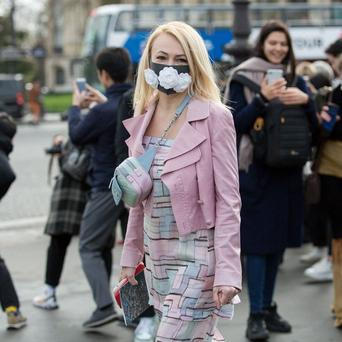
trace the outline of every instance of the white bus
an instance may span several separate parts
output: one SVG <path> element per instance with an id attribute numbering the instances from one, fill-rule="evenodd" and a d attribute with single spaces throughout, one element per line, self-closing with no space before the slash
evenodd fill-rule
<path id="1" fill-rule="evenodd" d="M 82 52 L 82 57 L 90 62 L 99 50 L 105 47 L 113 47 L 118 46 L 127 48 L 131 55 L 133 63 L 138 64 L 147 35 L 154 27 L 162 23 L 173 20 L 185 21 L 197 29 L 205 41 L 209 54 L 213 61 L 220 62 L 225 58 L 224 46 L 233 39 L 232 31 L 234 12 L 232 5 L 226 4 L 172 5 L 135 5 L 107 5 L 96 8 L 90 13 L 86 28 Z M 249 9 L 252 31 L 250 38 L 252 44 L 260 27 L 266 21 L 272 19 L 279 19 L 285 22 L 289 27 L 294 44 L 295 55 L 298 60 L 315 60 L 325 58 L 324 51 L 326 47 L 342 35 L 342 4 L 316 5 L 306 4 L 263 4 L 259 3 L 250 5 Z M 86 75 L 89 81 L 96 75 L 91 69 L 92 63 L 88 63 L 86 70 Z"/>

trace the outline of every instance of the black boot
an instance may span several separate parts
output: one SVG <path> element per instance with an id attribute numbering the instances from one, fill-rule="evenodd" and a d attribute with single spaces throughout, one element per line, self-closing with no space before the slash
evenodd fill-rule
<path id="1" fill-rule="evenodd" d="M 277 310 L 277 306 L 274 302 L 270 307 L 264 309 L 266 326 L 269 331 L 274 332 L 286 333 L 290 333 L 292 329 L 291 325 L 278 314 Z"/>
<path id="2" fill-rule="evenodd" d="M 269 333 L 266 327 L 266 326 L 263 313 L 255 313 L 250 315 L 248 319 L 248 323 L 246 332 L 246 336 L 249 340 L 253 341 L 264 340 L 268 339 L 269 335 Z"/>

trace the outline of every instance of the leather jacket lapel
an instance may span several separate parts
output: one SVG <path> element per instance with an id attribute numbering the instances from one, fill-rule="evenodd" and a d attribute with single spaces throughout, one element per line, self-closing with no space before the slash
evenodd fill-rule
<path id="1" fill-rule="evenodd" d="M 193 98 L 189 105 L 187 116 L 187 121 L 185 121 L 178 134 L 165 161 L 165 165 L 162 175 L 184 167 L 198 161 L 200 157 L 200 152 L 197 147 L 204 141 L 207 139 L 206 137 L 195 129 L 191 122 L 206 119 L 209 114 L 209 108 L 206 102 L 196 98 Z"/>
<path id="2" fill-rule="evenodd" d="M 145 151 L 142 144 L 143 138 L 146 130 L 152 118 L 155 108 L 156 104 L 150 106 L 144 114 L 128 119 L 123 121 L 123 123 L 128 132 L 129 132 L 130 136 L 126 141 L 126 143 L 130 150 L 133 156 L 138 156 L 144 153 Z"/>

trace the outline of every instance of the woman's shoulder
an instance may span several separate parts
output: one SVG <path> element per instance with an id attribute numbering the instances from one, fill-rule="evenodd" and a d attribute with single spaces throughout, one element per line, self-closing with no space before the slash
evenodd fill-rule
<path id="1" fill-rule="evenodd" d="M 234 125 L 233 122 L 233 117 L 231 112 L 229 108 L 223 104 L 213 101 L 208 101 L 209 107 L 209 113 L 208 120 L 215 131 L 227 126 L 227 124 L 230 125 Z"/>
<path id="2" fill-rule="evenodd" d="M 199 120 L 205 119 L 216 122 L 216 121 L 220 121 L 230 117 L 231 113 L 228 107 L 223 104 L 222 102 L 209 99 L 205 99 L 196 97 L 195 99 L 194 106 L 191 108 L 198 112 L 196 115 L 196 120 L 201 119 Z"/>

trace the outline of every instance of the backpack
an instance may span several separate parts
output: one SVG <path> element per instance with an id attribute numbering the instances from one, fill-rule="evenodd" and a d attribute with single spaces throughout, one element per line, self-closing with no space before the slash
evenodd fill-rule
<path id="1" fill-rule="evenodd" d="M 255 145 L 255 150 L 254 157 L 265 162 L 268 166 L 276 168 L 293 167 L 301 167 L 310 159 L 311 153 L 311 140 L 312 140 L 309 122 L 305 109 L 299 105 L 285 105 L 277 99 L 268 102 L 266 109 L 263 128 L 258 130 L 252 129 L 250 133 L 251 139 Z M 246 77 L 240 74 L 235 74 L 232 80 L 240 83 L 247 87 L 252 91 L 256 93 L 260 93 L 260 86 Z"/>

